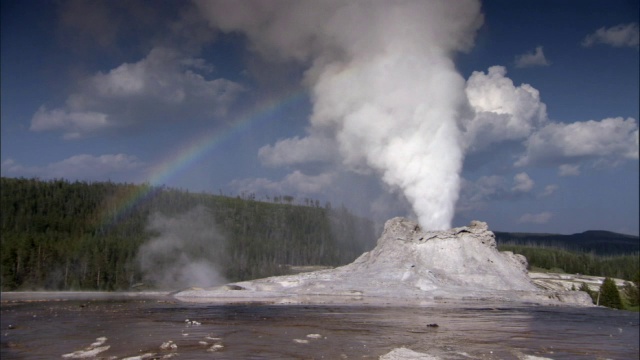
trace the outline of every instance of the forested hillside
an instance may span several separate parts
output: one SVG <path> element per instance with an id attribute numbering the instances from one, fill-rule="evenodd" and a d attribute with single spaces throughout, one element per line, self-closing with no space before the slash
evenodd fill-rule
<path id="1" fill-rule="evenodd" d="M 522 233 L 512 233 L 495 231 L 497 244 L 524 245 L 538 247 L 551 247 L 573 251 L 592 253 L 605 256 L 612 255 L 621 255 L 640 252 L 640 238 L 637 236 L 622 234 L 606 231 L 597 231 L 593 230 L 570 235 L 554 234 Z"/>
<path id="2" fill-rule="evenodd" d="M 525 256 L 528 260 L 530 266 L 550 270 L 555 272 L 578 273 L 588 275 L 620 278 L 630 280 L 636 279 L 640 274 L 640 240 L 638 236 L 628 235 L 605 231 L 596 231 L 592 230 L 570 235 L 552 234 L 494 232 L 499 249 L 511 251 Z"/>
<path id="3" fill-rule="evenodd" d="M 39 289 L 56 290 L 127 290 L 143 282 L 147 288 L 158 286 L 166 276 L 174 276 L 165 286 L 183 284 L 190 285 L 189 278 L 180 273 L 182 269 L 208 266 L 202 274 L 206 276 L 219 276 L 227 281 L 237 281 L 287 273 L 289 266 L 310 265 L 336 266 L 348 263 L 374 246 L 378 236 L 373 223 L 350 213 L 345 207 L 333 208 L 310 199 L 295 200 L 290 196 L 277 196 L 267 201 L 257 201 L 253 196 L 233 197 L 196 193 L 163 187 L 105 182 L 88 183 L 59 180 L 43 181 L 32 179 L 1 178 L 0 199 L 1 242 L 0 253 L 2 291 Z M 614 233 L 589 231 L 582 234 L 562 235 L 507 233 L 495 232 L 500 250 L 510 250 L 527 256 L 530 266 L 574 273 L 634 279 L 640 274 L 637 247 L 638 238 Z"/>
<path id="4" fill-rule="evenodd" d="M 255 201 L 250 195 L 246 198 L 199 194 L 169 188 L 107 182 L 70 182 L 62 180 L 46 181 L 31 179 L 2 178 L 0 202 L 1 224 L 1 270 L 2 290 L 46 289 L 51 290 L 126 290 L 139 283 L 149 281 L 141 264 L 139 251 L 142 245 L 159 238 L 165 242 L 155 245 L 156 252 L 164 246 L 164 260 L 153 260 L 170 262 L 190 251 L 187 255 L 199 261 L 213 261 L 226 280 L 236 281 L 285 273 L 287 265 L 325 265 L 336 266 L 350 262 L 375 245 L 376 236 L 372 222 L 351 214 L 343 207 L 333 208 L 328 204 L 321 207 L 317 201 L 305 200 L 305 206 L 295 205 L 292 197 L 279 197 L 270 202 Z M 216 229 L 205 236 L 190 234 L 178 235 L 176 221 L 183 221 L 182 228 Z M 193 239 L 208 239 L 212 244 L 200 241 L 197 249 L 183 245 Z M 200 209 L 196 223 L 183 223 L 195 209 Z M 149 226 L 152 218 L 165 224 Z M 173 243 L 167 246 L 168 237 Z"/>

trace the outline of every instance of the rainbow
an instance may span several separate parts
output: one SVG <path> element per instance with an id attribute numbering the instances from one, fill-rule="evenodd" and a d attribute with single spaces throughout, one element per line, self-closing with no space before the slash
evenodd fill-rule
<path id="1" fill-rule="evenodd" d="M 306 99 L 307 93 L 301 90 L 297 90 L 278 97 L 262 101 L 250 111 L 237 117 L 232 123 L 223 130 L 205 132 L 186 142 L 177 151 L 173 151 L 161 161 L 152 166 L 144 186 L 135 186 L 129 187 L 106 201 L 102 208 L 101 223 L 103 227 L 109 227 L 119 222 L 134 210 L 137 205 L 153 197 L 160 187 L 152 186 L 165 184 L 178 174 L 187 169 L 227 139 L 231 139 L 236 135 L 269 118 L 282 109 Z"/>

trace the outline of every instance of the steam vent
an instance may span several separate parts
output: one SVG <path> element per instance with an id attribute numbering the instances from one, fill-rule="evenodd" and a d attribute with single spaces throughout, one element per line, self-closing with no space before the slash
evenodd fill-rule
<path id="1" fill-rule="evenodd" d="M 176 293 L 175 297 L 183 301 L 224 303 L 258 301 L 288 304 L 296 303 L 385 304 L 428 305 L 443 300 L 462 300 L 477 301 L 486 300 L 549 304 L 567 303 L 574 305 L 590 305 L 591 301 L 587 294 L 575 291 L 553 292 L 543 290 L 534 285 L 527 273 L 527 261 L 523 256 L 497 250 L 495 236 L 484 222 L 474 221 L 469 225 L 444 231 L 423 231 L 417 223 L 404 218 L 397 217 L 387 221 L 382 234 L 373 250 L 362 255 L 351 264 L 333 269 L 293 275 L 275 277 L 235 283 L 209 289 L 189 289 Z"/>

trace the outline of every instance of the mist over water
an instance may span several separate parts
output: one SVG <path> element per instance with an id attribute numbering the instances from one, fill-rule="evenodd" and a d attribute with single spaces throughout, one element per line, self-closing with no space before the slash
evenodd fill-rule
<path id="1" fill-rule="evenodd" d="M 464 148 L 458 121 L 461 110 L 466 104 L 465 81 L 455 69 L 453 54 L 468 50 L 473 44 L 475 32 L 483 22 L 478 1 L 294 1 L 285 0 L 265 2 L 197 2 L 211 25 L 226 32 L 238 31 L 247 35 L 252 50 L 273 61 L 297 61 L 308 65 L 304 81 L 310 90 L 313 107 L 308 138 L 294 140 L 278 149 L 295 153 L 297 147 L 312 143 L 334 144 L 339 150 L 343 165 L 357 172 L 375 172 L 394 191 L 400 191 L 409 201 L 421 225 L 426 229 L 450 229 L 458 196 Z"/>
<path id="2" fill-rule="evenodd" d="M 144 280 L 159 289 L 179 289 L 192 286 L 206 287 L 222 284 L 227 282 L 220 271 L 225 249 L 226 242 L 224 236 L 216 229 L 213 217 L 205 207 L 199 206 L 186 213 L 173 217 L 168 217 L 159 213 L 151 214 L 147 229 L 157 235 L 140 247 L 138 254 L 138 262 L 144 274 Z"/>

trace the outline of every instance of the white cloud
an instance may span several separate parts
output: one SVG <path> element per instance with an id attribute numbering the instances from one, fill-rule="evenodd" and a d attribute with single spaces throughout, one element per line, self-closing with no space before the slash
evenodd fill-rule
<path id="1" fill-rule="evenodd" d="M 514 193 L 526 193 L 532 190 L 534 186 L 535 182 L 531 179 L 527 173 L 523 172 L 514 175 L 514 184 L 511 189 Z"/>
<path id="2" fill-rule="evenodd" d="M 464 141 L 468 151 L 480 150 L 491 144 L 504 141 L 525 139 L 538 127 L 546 123 L 547 119 L 546 106 L 540 99 L 539 91 L 528 84 L 523 84 L 516 87 L 511 79 L 506 76 L 506 69 L 502 66 L 493 66 L 488 69 L 487 73 L 474 71 L 467 81 L 465 91 L 469 102 L 474 112 L 474 116 L 462 120 Z"/>
<path id="3" fill-rule="evenodd" d="M 9 158 L 2 162 L 2 171 L 3 175 L 31 177 L 36 177 L 46 179 L 60 179 L 58 178 L 85 180 L 103 180 L 108 178 L 115 180 L 123 177 L 129 181 L 137 171 L 141 171 L 144 165 L 137 157 L 125 154 L 107 154 L 96 156 L 85 154 L 81 154 L 72 156 L 66 159 L 43 166 L 25 166 L 20 164 Z"/>
<path id="4" fill-rule="evenodd" d="M 539 195 L 539 197 L 546 197 L 550 196 L 558 190 L 559 186 L 554 184 L 550 185 L 547 185 L 544 189 Z"/>
<path id="5" fill-rule="evenodd" d="M 296 137 L 280 140 L 274 145 L 266 145 L 259 149 L 258 155 L 263 165 L 275 167 L 302 164 L 310 162 L 328 162 L 337 159 L 339 155 L 335 140 L 325 137 L 310 135 L 303 138 Z"/>
<path id="6" fill-rule="evenodd" d="M 207 72 L 211 70 L 203 60 L 185 57 L 173 50 L 165 48 L 154 48 L 145 58 L 135 63 L 125 63 L 105 73 L 100 72 L 82 81 L 79 91 L 69 96 L 64 107 L 50 110 L 43 106 L 33 116 L 30 130 L 35 131 L 62 131 L 65 139 L 84 137 L 104 130 L 142 124 L 157 124 L 163 121 L 183 121 L 190 118 L 208 118 L 224 115 L 232 102 L 243 89 L 240 85 L 225 79 L 208 80 L 199 72 Z"/>
<path id="7" fill-rule="evenodd" d="M 620 24 L 609 28 L 601 27 L 592 34 L 587 35 L 582 42 L 582 46 L 589 47 L 599 44 L 609 45 L 615 47 L 638 47 L 640 42 L 640 33 L 638 23 L 631 23 L 627 24 Z"/>
<path id="8" fill-rule="evenodd" d="M 580 175 L 580 165 L 578 164 L 563 164 L 559 166 L 558 170 L 558 174 L 563 177 L 568 176 L 576 176 Z"/>
<path id="9" fill-rule="evenodd" d="M 518 68 L 522 68 L 538 66 L 549 66 L 550 62 L 546 58 L 543 52 L 543 46 L 537 46 L 534 52 L 530 53 L 526 53 L 515 57 L 515 66 Z"/>
<path id="10" fill-rule="evenodd" d="M 570 124 L 558 123 L 550 123 L 535 133 L 525 142 L 526 151 L 517 161 L 515 165 L 520 166 L 535 164 L 567 164 L 571 161 L 611 159 L 613 164 L 622 159 L 638 159 L 638 126 L 636 120 L 632 118 L 625 119 L 618 117 L 604 119 L 600 121 L 575 122 Z"/>
<path id="11" fill-rule="evenodd" d="M 526 83 L 516 87 L 506 75 L 506 69 L 501 66 L 493 66 L 486 72 L 474 72 L 467 81 L 466 92 L 473 116 L 462 117 L 463 139 L 468 153 L 485 149 L 490 145 L 508 141 L 523 141 L 524 152 L 517 155 L 516 166 L 541 165 L 564 165 L 559 169 L 561 176 L 577 175 L 579 171 L 579 164 L 586 161 L 616 165 L 621 161 L 627 159 L 638 159 L 638 122 L 632 118 L 609 118 L 598 121 L 582 121 L 569 124 L 548 121 L 546 105 L 540 101 L 540 92 Z"/>
<path id="12" fill-rule="evenodd" d="M 541 224 L 545 224 L 549 222 L 553 216 L 554 215 L 550 212 L 540 212 L 542 213 L 533 214 L 527 213 L 522 215 L 518 220 L 519 223 L 528 223 Z"/>

